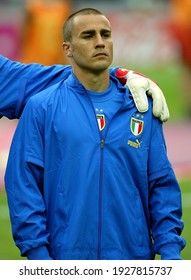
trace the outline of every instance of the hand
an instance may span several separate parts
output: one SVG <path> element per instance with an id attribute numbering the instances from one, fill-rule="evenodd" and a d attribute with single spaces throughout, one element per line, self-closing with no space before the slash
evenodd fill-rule
<path id="1" fill-rule="evenodd" d="M 153 100 L 153 115 L 157 118 L 159 118 L 161 122 L 166 122 L 169 118 L 170 116 L 167 104 L 164 96 L 161 90 L 155 82 L 140 73 L 120 68 L 116 71 L 116 76 L 122 84 L 128 87 L 133 97 L 136 106 L 138 111 L 141 112 L 146 112 L 148 109 L 148 102 L 147 95 L 151 97 Z"/>

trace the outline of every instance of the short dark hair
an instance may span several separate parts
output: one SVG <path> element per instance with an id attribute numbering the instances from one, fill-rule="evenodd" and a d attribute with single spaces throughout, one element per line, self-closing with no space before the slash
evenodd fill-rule
<path id="1" fill-rule="evenodd" d="M 65 42 L 70 42 L 72 38 L 72 24 L 75 17 L 79 15 L 102 15 L 104 14 L 100 11 L 96 9 L 92 8 L 85 8 L 77 11 L 70 15 L 66 20 L 63 26 L 63 38 Z"/>

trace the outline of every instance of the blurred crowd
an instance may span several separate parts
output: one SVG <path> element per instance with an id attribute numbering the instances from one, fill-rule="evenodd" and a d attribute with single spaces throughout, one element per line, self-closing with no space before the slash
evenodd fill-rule
<path id="1" fill-rule="evenodd" d="M 180 49 L 180 58 L 181 62 L 183 65 L 183 70 L 181 79 L 182 83 L 182 91 L 185 96 L 185 99 L 188 103 L 189 112 L 188 113 L 190 118 L 191 116 L 191 46 L 190 48 L 191 40 L 191 0 L 170 0 L 170 15 L 172 26 L 171 31 L 172 29 L 172 34 L 177 41 Z"/>

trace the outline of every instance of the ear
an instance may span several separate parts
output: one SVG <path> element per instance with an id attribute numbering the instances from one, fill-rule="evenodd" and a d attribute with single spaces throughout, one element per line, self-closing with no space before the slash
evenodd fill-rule
<path id="1" fill-rule="evenodd" d="M 69 42 L 65 43 L 67 42 L 63 42 L 63 44 L 62 44 L 64 52 L 67 57 L 72 57 L 72 55 L 71 46 Z"/>

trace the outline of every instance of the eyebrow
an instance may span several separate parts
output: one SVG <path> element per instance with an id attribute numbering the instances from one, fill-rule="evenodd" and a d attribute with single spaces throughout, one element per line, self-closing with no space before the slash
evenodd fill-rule
<path id="1" fill-rule="evenodd" d="M 81 32 L 80 35 L 84 35 L 88 34 L 92 33 L 90 34 L 97 32 L 93 29 L 89 30 L 86 30 Z M 101 33 L 106 32 L 110 32 L 111 34 L 111 29 L 101 29 Z"/>

